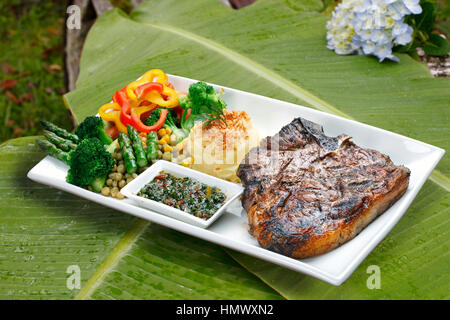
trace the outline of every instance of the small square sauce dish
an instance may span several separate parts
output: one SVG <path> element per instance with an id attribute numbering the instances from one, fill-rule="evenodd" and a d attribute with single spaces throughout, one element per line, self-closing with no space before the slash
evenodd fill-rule
<path id="1" fill-rule="evenodd" d="M 141 207 L 148 209 L 184 222 L 196 226 L 203 228 L 207 228 L 222 215 L 227 207 L 243 193 L 243 186 L 223 180 L 177 164 L 163 160 L 159 160 L 155 163 L 122 189 L 121 193 Z M 158 201 L 152 200 L 139 195 L 138 194 L 145 186 L 163 173 L 179 178 L 187 177 L 197 181 L 210 187 L 214 190 L 219 189 L 226 197 L 221 207 L 211 216 L 206 219 L 201 218 L 189 213 Z"/>

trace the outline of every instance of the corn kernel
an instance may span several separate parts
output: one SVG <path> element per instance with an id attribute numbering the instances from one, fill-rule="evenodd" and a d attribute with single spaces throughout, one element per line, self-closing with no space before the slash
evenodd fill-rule
<path id="1" fill-rule="evenodd" d="M 190 163 L 191 165 L 192 163 L 193 158 L 191 157 L 189 157 L 187 158 L 183 160 L 182 160 L 180 164 L 186 167 L 189 167 Z"/>
<path id="2" fill-rule="evenodd" d="M 162 128 L 157 131 L 159 132 L 157 132 L 160 137 L 164 136 L 165 134 L 166 136 L 166 129 Z"/>
<path id="3" fill-rule="evenodd" d="M 187 162 L 183 161 L 179 164 L 186 167 L 189 167 L 189 164 Z"/>
<path id="4" fill-rule="evenodd" d="M 174 149 L 172 147 L 167 144 L 165 144 L 164 147 L 164 152 L 170 152 Z"/>
<path id="5" fill-rule="evenodd" d="M 166 134 L 169 135 L 172 133 L 172 129 L 168 127 L 169 128 L 165 128 Z"/>
<path id="6" fill-rule="evenodd" d="M 159 141 L 160 144 L 169 144 L 170 140 L 170 136 L 166 135 L 164 135 Z"/>

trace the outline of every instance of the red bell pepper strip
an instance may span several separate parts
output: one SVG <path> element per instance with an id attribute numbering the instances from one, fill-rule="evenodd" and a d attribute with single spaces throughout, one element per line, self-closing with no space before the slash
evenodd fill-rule
<path id="1" fill-rule="evenodd" d="M 118 91 L 116 91 L 116 92 L 112 97 L 113 102 L 118 103 L 117 100 L 118 100 L 117 97 Z M 126 90 L 127 86 L 124 86 L 120 91 L 120 92 L 124 92 L 126 95 Z"/>
<path id="2" fill-rule="evenodd" d="M 121 122 L 125 125 L 132 124 L 131 114 L 130 116 L 131 110 L 131 106 L 129 102 L 125 93 L 121 91 L 117 91 L 115 95 L 116 101 L 121 107 L 121 111 L 120 118 Z"/>
<path id="3" fill-rule="evenodd" d="M 163 92 L 164 88 L 163 84 L 156 82 L 148 82 L 137 87 L 135 91 L 136 95 L 137 95 L 138 99 L 144 96 L 151 91 L 155 90 L 161 93 Z"/>
<path id="4" fill-rule="evenodd" d="M 156 131 L 161 128 L 164 124 L 168 111 L 167 109 L 161 109 L 160 117 L 159 119 L 154 125 L 150 126 L 145 125 L 141 120 L 137 114 L 132 112 L 131 114 L 132 124 L 133 127 L 140 132 L 148 133 L 152 131 Z"/>

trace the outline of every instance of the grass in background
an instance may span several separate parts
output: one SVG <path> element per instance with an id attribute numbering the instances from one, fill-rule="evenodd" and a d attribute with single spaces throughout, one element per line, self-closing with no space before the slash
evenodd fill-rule
<path id="1" fill-rule="evenodd" d="M 65 92 L 63 59 L 64 55 L 64 34 L 66 5 L 65 1 L 50 1 L 15 0 L 11 1 L 0 1 L 0 31 L 2 40 L 0 44 L 0 64 L 2 71 L 0 82 L 0 142 L 16 137 L 39 134 L 41 130 L 39 121 L 43 119 L 51 121 L 69 130 L 73 129 L 72 122 L 69 111 L 65 107 L 61 97 Z"/>

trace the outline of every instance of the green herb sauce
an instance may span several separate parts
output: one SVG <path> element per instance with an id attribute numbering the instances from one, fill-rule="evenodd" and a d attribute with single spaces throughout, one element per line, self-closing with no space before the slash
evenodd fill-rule
<path id="1" fill-rule="evenodd" d="M 162 171 L 150 182 L 139 191 L 138 195 L 173 207 L 206 220 L 210 217 L 222 206 L 226 199 L 226 195 L 217 188 L 209 186 L 189 177 L 178 177 Z"/>

